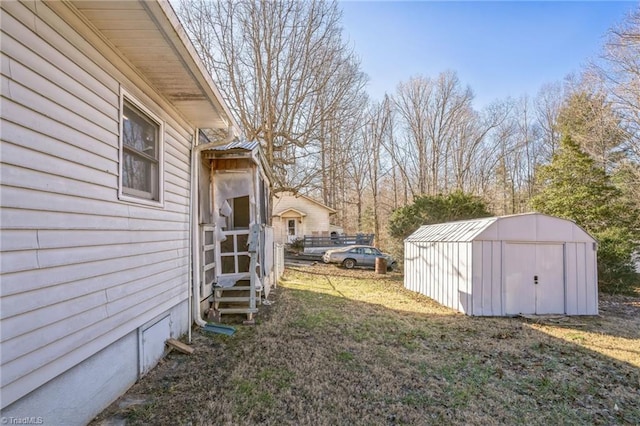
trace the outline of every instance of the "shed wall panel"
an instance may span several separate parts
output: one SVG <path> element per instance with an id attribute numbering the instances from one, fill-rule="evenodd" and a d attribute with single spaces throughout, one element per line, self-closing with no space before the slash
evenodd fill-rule
<path id="1" fill-rule="evenodd" d="M 546 242 L 559 241 L 573 241 L 574 235 L 573 230 L 575 226 L 567 226 L 567 222 L 563 220 L 559 220 L 556 218 L 542 215 L 536 217 L 536 241 Z"/>
<path id="2" fill-rule="evenodd" d="M 427 243 L 429 260 L 428 267 L 426 270 L 429 275 L 430 280 L 429 283 L 429 296 L 435 300 L 442 301 L 441 295 L 439 293 L 439 288 L 438 284 L 439 280 L 438 271 L 438 264 L 439 254 L 438 245 L 437 241 L 432 243 Z"/>
<path id="3" fill-rule="evenodd" d="M 536 220 L 534 216 L 528 216 L 522 215 L 516 220 L 501 220 L 496 222 L 494 226 L 498 227 L 497 241 L 536 241 Z"/>
<path id="4" fill-rule="evenodd" d="M 442 249 L 441 257 L 438 262 L 442 272 L 442 280 L 440 286 L 443 290 L 443 297 L 445 301 L 446 306 L 450 307 L 454 307 L 452 299 L 452 290 L 450 273 L 452 258 L 451 253 L 452 243 L 446 242 L 439 245 Z"/>
<path id="5" fill-rule="evenodd" d="M 409 272 L 418 280 L 420 280 L 419 285 L 412 290 L 422 293 L 421 294 L 427 295 L 429 288 L 430 277 L 428 275 L 426 270 L 428 263 L 427 253 L 423 250 L 419 250 L 419 246 L 418 243 L 410 243 L 412 247 L 413 258 L 419 258 L 419 263 L 414 263 L 414 265 L 420 265 L 415 267 L 413 271 Z"/>
<path id="6" fill-rule="evenodd" d="M 433 272 L 431 268 L 432 262 L 431 260 L 432 254 L 424 250 L 420 249 L 421 245 L 417 244 L 414 245 L 417 255 L 420 259 L 420 268 L 415 271 L 418 273 L 418 278 L 421 284 L 419 289 L 422 289 L 422 293 L 426 295 L 432 295 L 433 287 L 434 276 Z"/>
<path id="7" fill-rule="evenodd" d="M 433 279 L 433 275 L 429 268 L 429 260 L 427 257 L 427 253 L 422 250 L 421 249 L 419 244 L 413 244 L 414 255 L 417 259 L 416 264 L 415 276 L 416 282 L 415 291 L 420 291 L 421 288 L 425 289 L 425 293 L 422 294 L 429 295 L 426 292 L 431 286 Z"/>
<path id="8" fill-rule="evenodd" d="M 469 295 L 468 282 L 469 279 L 467 262 L 469 258 L 467 253 L 470 243 L 461 243 L 455 243 L 456 251 L 455 256 L 457 260 L 454 271 L 453 272 L 454 278 L 457 282 L 456 288 L 457 306 L 456 310 L 469 314 L 471 309 L 468 299 Z"/>
<path id="9" fill-rule="evenodd" d="M 460 300 L 461 281 L 459 273 L 460 261 L 460 243 L 451 243 L 452 253 L 451 253 L 453 262 L 450 263 L 450 275 L 452 295 L 453 299 L 452 301 L 452 305 L 454 309 L 459 310 L 461 306 Z"/>
<path id="10" fill-rule="evenodd" d="M 485 315 L 485 310 L 483 300 L 483 287 L 484 271 L 482 259 L 483 257 L 483 241 L 473 241 L 471 244 L 471 258 L 470 262 L 471 266 L 471 280 L 470 297 L 473 311 L 473 315 Z"/>
<path id="11" fill-rule="evenodd" d="M 420 288 L 426 286 L 427 282 L 428 284 L 429 277 L 425 268 L 425 260 L 422 256 L 418 246 L 412 245 L 413 260 L 414 272 L 412 276 L 413 282 L 413 288 L 415 292 Z"/>
<path id="12" fill-rule="evenodd" d="M 489 315 L 493 315 L 493 308 L 492 304 L 494 275 L 493 264 L 493 246 L 491 242 L 482 242 L 482 254 L 479 262 L 482 266 L 482 271 L 483 271 L 480 289 L 482 312 Z"/>
<path id="13" fill-rule="evenodd" d="M 577 300 L 578 296 L 579 274 L 580 274 L 579 267 L 579 260 L 577 254 L 577 243 L 565 243 L 565 275 L 566 297 L 566 313 L 569 315 L 574 315 L 579 313 Z"/>
<path id="14" fill-rule="evenodd" d="M 586 276 L 584 266 L 586 262 L 584 246 L 581 244 L 575 244 L 575 249 L 576 253 L 575 256 L 577 260 L 577 265 L 582 265 L 582 267 L 578 267 L 576 275 L 576 283 L 580 285 L 576 285 L 577 292 L 576 293 L 577 308 L 577 312 L 587 312 L 588 296 L 588 290 L 585 284 L 584 286 Z"/>
<path id="15" fill-rule="evenodd" d="M 464 312 L 470 315 L 473 315 L 472 295 L 472 270 L 471 266 L 472 254 L 472 245 L 471 241 L 466 243 L 461 243 L 460 262 L 461 283 L 460 288 L 461 302 L 464 307 Z"/>
<path id="16" fill-rule="evenodd" d="M 404 265 L 404 285 L 408 290 L 416 291 L 416 287 L 417 283 L 416 275 L 418 268 L 418 263 L 415 258 L 415 249 L 414 244 L 407 242 L 404 245 L 404 251 L 406 255 Z"/>
<path id="17" fill-rule="evenodd" d="M 454 299 L 454 286 L 452 274 L 452 270 L 454 266 L 454 259 L 453 255 L 455 243 L 449 242 L 444 244 L 446 255 L 444 259 L 444 266 L 443 270 L 445 271 L 445 281 L 446 297 L 449 302 L 448 306 L 454 309 L 458 308 L 456 301 Z"/>
<path id="18" fill-rule="evenodd" d="M 443 291 L 442 297 L 447 307 L 454 308 L 451 298 L 451 286 L 447 284 L 449 280 L 449 270 L 451 266 L 450 256 L 449 251 L 450 253 L 451 243 L 447 242 L 440 244 L 441 250 L 441 256 L 438 260 L 438 264 L 441 270 L 442 276 L 439 286 Z"/>
<path id="19" fill-rule="evenodd" d="M 447 299 L 447 292 L 448 290 L 444 284 L 445 276 L 445 271 L 446 265 L 444 264 L 446 245 L 445 243 L 439 243 L 441 242 L 435 244 L 436 256 L 433 263 L 434 267 L 437 271 L 437 278 L 434 283 L 434 288 L 437 296 L 437 300 L 445 306 L 449 307 Z"/>
<path id="20" fill-rule="evenodd" d="M 597 262 L 597 253 L 594 248 L 594 242 L 587 242 L 585 245 L 585 264 L 584 268 L 586 276 L 585 279 L 586 287 L 590 293 L 589 302 L 585 314 L 590 315 L 598 315 L 598 285 Z"/>
<path id="21" fill-rule="evenodd" d="M 492 253 L 491 264 L 492 270 L 491 293 L 492 294 L 491 303 L 492 315 L 504 315 L 504 301 L 503 286 L 504 278 L 502 273 L 503 269 L 502 260 L 503 262 L 503 243 L 499 241 L 494 241 L 492 244 Z"/>

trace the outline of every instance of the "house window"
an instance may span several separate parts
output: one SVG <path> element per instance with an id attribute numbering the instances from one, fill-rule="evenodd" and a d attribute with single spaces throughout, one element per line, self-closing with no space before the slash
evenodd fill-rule
<path id="1" fill-rule="evenodd" d="M 134 104 L 131 100 L 124 98 L 122 102 L 120 176 L 120 198 L 131 201 L 155 204 L 161 204 L 163 184 L 162 180 L 163 172 L 163 126 L 160 120 L 142 107 Z"/>
<path id="2" fill-rule="evenodd" d="M 296 234 L 295 221 L 295 219 L 289 219 L 288 222 L 288 235 L 293 236 Z"/>

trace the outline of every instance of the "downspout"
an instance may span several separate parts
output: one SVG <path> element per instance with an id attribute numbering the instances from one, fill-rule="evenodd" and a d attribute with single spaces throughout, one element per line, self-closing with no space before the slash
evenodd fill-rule
<path id="1" fill-rule="evenodd" d="M 200 283 L 199 236 L 198 209 L 194 209 L 194 205 L 198 207 L 198 202 L 199 176 L 199 165 L 200 155 L 202 151 L 224 143 L 228 143 L 234 140 L 236 137 L 234 130 L 231 126 L 228 130 L 228 136 L 222 141 L 211 142 L 200 145 L 197 143 L 199 130 L 195 129 L 191 150 L 191 179 L 190 212 L 191 216 L 190 225 L 191 255 L 190 263 L 192 282 L 192 288 L 190 306 L 192 314 L 192 321 L 202 328 L 207 324 L 201 317 L 200 306 Z M 191 325 L 189 328 L 189 342 L 191 342 Z"/>
<path id="2" fill-rule="evenodd" d="M 192 305 L 192 289 L 189 289 L 188 294 L 188 313 L 187 317 L 188 331 L 188 344 L 192 343 L 191 319 Z M 191 249 L 193 246 L 192 236 L 193 210 L 193 196 L 192 198 L 193 191 L 191 190 L 189 201 L 189 212 L 190 216 L 189 225 L 189 245 Z M 189 251 L 189 276 L 193 284 L 193 260 L 192 256 L 193 250 Z M 197 135 L 197 128 L 195 128 L 191 140 L 191 152 L 193 152 Z M 191 180 L 190 178 L 191 188 L 194 184 L 193 177 L 193 171 L 194 167 L 193 156 L 191 158 Z"/>

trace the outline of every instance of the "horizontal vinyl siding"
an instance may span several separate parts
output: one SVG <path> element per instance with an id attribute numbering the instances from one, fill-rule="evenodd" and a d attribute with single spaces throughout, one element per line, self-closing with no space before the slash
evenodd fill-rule
<path id="1" fill-rule="evenodd" d="M 192 131 L 170 107 L 151 102 L 159 97 L 140 81 L 131 81 L 124 76 L 135 74 L 119 61 L 115 65 L 92 49 L 86 36 L 75 33 L 43 3 L 2 2 L 2 63 L 1 234 L 0 241 L 2 282 L 0 308 L 2 355 L 2 405 L 9 404 L 186 299 L 189 285 L 189 221 L 190 139 Z M 165 201 L 162 209 L 118 201 L 118 154 L 119 92 L 122 85 L 165 122 L 164 149 L 164 177 Z"/>
<path id="2" fill-rule="evenodd" d="M 305 235 L 310 235 L 314 232 L 329 232 L 329 212 L 325 209 L 309 201 L 308 204 L 299 210 L 303 211 L 308 214 L 303 219 Z"/>

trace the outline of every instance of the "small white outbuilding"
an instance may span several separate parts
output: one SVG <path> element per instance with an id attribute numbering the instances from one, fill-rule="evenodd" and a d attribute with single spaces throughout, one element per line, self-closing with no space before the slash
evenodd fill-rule
<path id="1" fill-rule="evenodd" d="M 572 221 L 537 213 L 517 215 L 487 218 L 422 226 L 404 241 L 404 286 L 408 289 L 425 295 L 444 305 L 469 315 L 480 316 L 506 316 L 522 314 L 598 315 L 598 308 L 596 240 Z"/>

